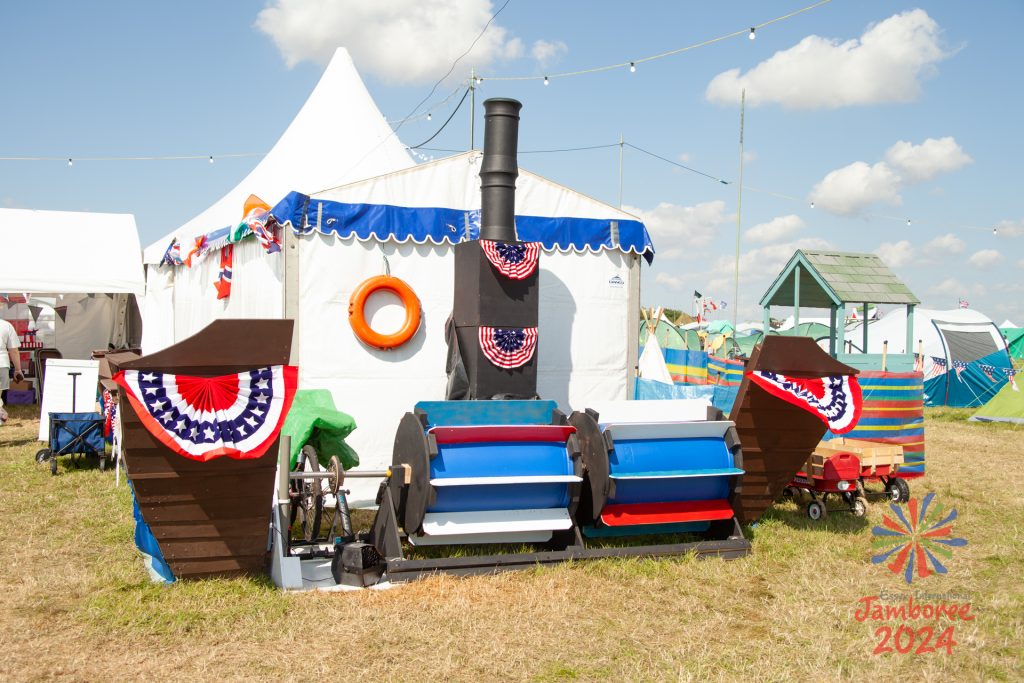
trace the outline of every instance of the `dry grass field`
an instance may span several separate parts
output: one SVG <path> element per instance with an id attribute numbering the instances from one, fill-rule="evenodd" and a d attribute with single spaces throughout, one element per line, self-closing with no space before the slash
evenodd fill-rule
<path id="1" fill-rule="evenodd" d="M 114 488 L 114 474 L 93 468 L 67 469 L 63 462 L 58 478 L 32 460 L 37 449 L 35 413 L 22 409 L 0 433 L 0 680 L 371 680 L 375 681 L 746 680 L 1021 680 L 1024 676 L 1024 590 L 1019 572 L 1024 571 L 1024 429 L 964 422 L 968 411 L 929 411 L 927 422 L 929 476 L 911 483 L 916 496 L 935 491 L 940 502 L 959 511 L 955 532 L 970 542 L 948 561 L 949 575 L 915 580 L 912 586 L 870 561 L 872 525 L 880 523 L 887 504 L 873 503 L 865 520 L 838 513 L 812 523 L 793 502 L 780 504 L 752 530 L 753 555 L 741 560 L 602 561 L 476 578 L 433 578 L 383 591 L 283 594 L 265 580 L 216 580 L 166 586 L 150 585 L 134 548 L 130 498 L 125 486 Z M 975 620 L 955 624 L 952 652 L 874 654 L 877 624 L 856 622 L 857 599 L 885 591 L 969 594 Z"/>

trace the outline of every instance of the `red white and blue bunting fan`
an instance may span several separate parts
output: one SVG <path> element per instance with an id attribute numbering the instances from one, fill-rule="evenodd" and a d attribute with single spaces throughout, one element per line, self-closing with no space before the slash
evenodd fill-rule
<path id="1" fill-rule="evenodd" d="M 124 390 L 133 408 L 148 431 L 165 446 L 184 457 L 205 462 L 224 455 L 234 459 L 253 459 L 261 457 L 277 438 L 295 393 L 297 384 L 297 367 L 280 365 L 211 378 L 137 370 L 125 370 L 112 377 Z"/>
<path id="2" fill-rule="evenodd" d="M 522 280 L 533 274 L 537 267 L 541 246 L 539 242 L 517 243 L 507 243 L 480 239 L 481 247 L 485 255 L 492 265 L 502 274 L 511 279 Z"/>
<path id="3" fill-rule="evenodd" d="M 851 375 L 828 376 L 817 378 L 797 378 L 767 371 L 753 371 L 748 374 L 751 380 L 770 394 L 787 402 L 807 410 L 823 421 L 834 434 L 843 434 L 852 431 L 859 420 L 862 409 L 862 390 L 856 377 Z"/>
<path id="4" fill-rule="evenodd" d="M 529 362 L 533 357 L 536 347 L 538 335 L 537 328 L 501 328 L 481 326 L 479 330 L 479 341 L 484 354 L 492 364 L 500 368 L 510 369 L 522 366 Z"/>

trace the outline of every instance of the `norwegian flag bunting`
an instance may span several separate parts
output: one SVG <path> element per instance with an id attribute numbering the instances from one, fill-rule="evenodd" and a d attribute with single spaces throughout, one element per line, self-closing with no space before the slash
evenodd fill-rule
<path id="1" fill-rule="evenodd" d="M 148 371 L 128 370 L 118 372 L 113 378 L 125 391 L 130 403 L 147 430 L 165 446 L 184 457 L 203 462 L 225 455 L 233 459 L 253 459 L 261 457 L 277 438 L 294 396 L 297 384 L 297 369 L 293 366 L 271 366 L 229 375 L 208 378 Z"/>
<path id="2" fill-rule="evenodd" d="M 481 247 L 485 255 L 492 265 L 501 273 L 510 279 L 521 280 L 530 276 L 537 269 L 540 251 L 540 242 L 518 243 L 506 243 L 480 239 Z"/>
<path id="3" fill-rule="evenodd" d="M 854 429 L 859 420 L 862 409 L 862 393 L 857 377 L 847 375 L 829 376 L 818 378 L 796 378 L 767 371 L 754 371 L 747 374 L 751 380 L 770 394 L 787 402 L 807 410 L 823 421 L 834 434 L 844 434 Z"/>
<path id="4" fill-rule="evenodd" d="M 507 369 L 519 367 L 529 362 L 533 357 L 536 347 L 538 335 L 537 328 L 501 328 L 481 326 L 479 330 L 479 341 L 485 356 L 496 366 Z"/>
<path id="5" fill-rule="evenodd" d="M 232 276 L 233 256 L 233 245 L 229 244 L 221 250 L 220 264 L 220 268 L 217 279 L 214 283 L 218 300 L 230 297 L 231 291 Z"/>

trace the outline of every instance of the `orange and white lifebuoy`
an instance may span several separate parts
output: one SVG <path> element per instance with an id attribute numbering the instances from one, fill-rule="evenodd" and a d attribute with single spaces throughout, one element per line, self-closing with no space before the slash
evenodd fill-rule
<path id="1" fill-rule="evenodd" d="M 366 345 L 383 350 L 394 349 L 408 342 L 418 330 L 421 320 L 421 306 L 418 298 L 410 286 L 401 279 L 387 275 L 380 275 L 365 280 L 354 291 L 349 302 L 349 322 L 355 335 Z M 399 330 L 391 334 L 382 334 L 372 330 L 365 317 L 365 306 L 370 296 L 379 291 L 390 291 L 399 297 L 405 310 L 405 319 Z"/>

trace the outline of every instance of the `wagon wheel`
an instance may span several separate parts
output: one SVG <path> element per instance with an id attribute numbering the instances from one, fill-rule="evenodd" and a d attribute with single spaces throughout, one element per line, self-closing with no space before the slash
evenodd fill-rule
<path id="1" fill-rule="evenodd" d="M 107 460 L 106 456 L 100 456 L 98 464 L 101 472 L 107 470 Z"/>
<path id="2" fill-rule="evenodd" d="M 826 508 L 823 502 L 815 500 L 808 504 L 807 510 L 807 514 L 809 518 L 816 521 L 825 518 L 827 514 Z"/>
<path id="3" fill-rule="evenodd" d="M 910 500 L 910 488 L 908 483 L 903 478 L 891 478 L 891 483 L 898 491 L 899 498 L 898 502 L 904 503 Z"/>
<path id="4" fill-rule="evenodd" d="M 54 455 L 49 458 L 50 466 L 50 474 L 56 476 L 57 474 L 57 459 Z"/>
<path id="5" fill-rule="evenodd" d="M 787 486 L 782 490 L 782 495 L 784 499 L 791 499 L 795 498 L 798 492 L 796 487 L 791 486 Z"/>
<path id="6" fill-rule="evenodd" d="M 46 461 L 51 455 L 51 451 L 49 448 L 45 448 L 38 451 L 35 456 L 36 463 L 42 463 Z"/>
<path id="7" fill-rule="evenodd" d="M 910 488 L 906 481 L 900 478 L 891 478 L 886 486 L 886 493 L 892 502 L 897 503 L 903 503 L 908 501 L 910 497 Z"/>
<path id="8" fill-rule="evenodd" d="M 851 511 L 854 516 L 860 518 L 866 515 L 867 508 L 865 499 L 861 497 L 858 497 L 853 499 Z"/>
<path id="9" fill-rule="evenodd" d="M 323 492 L 320 478 L 309 480 L 294 480 L 290 482 L 292 503 L 291 508 L 291 521 L 293 525 L 298 519 L 302 530 L 302 536 L 305 541 L 311 541 L 319 536 L 323 511 Z M 315 449 L 307 446 L 302 449 L 297 467 L 298 471 L 317 472 L 321 471 Z"/>

